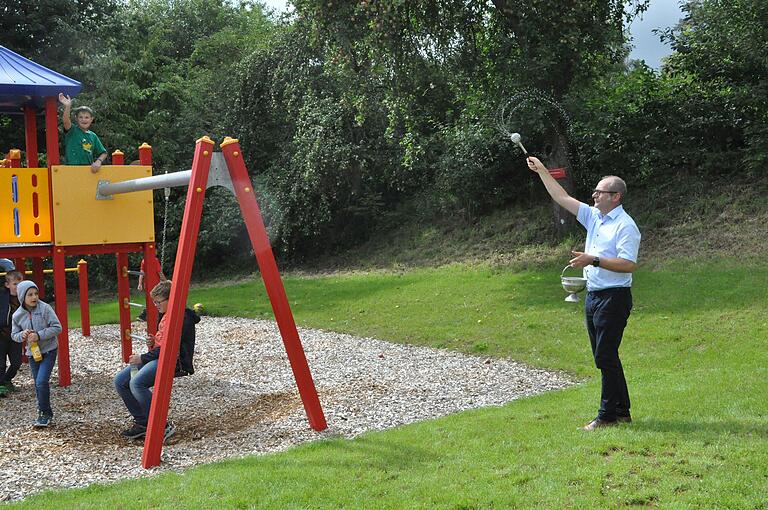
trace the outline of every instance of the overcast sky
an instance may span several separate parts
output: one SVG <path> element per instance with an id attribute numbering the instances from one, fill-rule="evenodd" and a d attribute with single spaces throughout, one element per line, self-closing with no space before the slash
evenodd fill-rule
<path id="1" fill-rule="evenodd" d="M 679 0 L 651 0 L 649 9 L 642 17 L 635 20 L 630 28 L 633 39 L 632 43 L 634 47 L 629 57 L 633 59 L 643 59 L 651 67 L 658 69 L 660 65 L 660 59 L 672 52 L 670 47 L 661 43 L 658 36 L 651 32 L 655 29 L 662 29 L 675 25 L 682 15 L 679 5 Z M 269 7 L 282 13 L 286 8 L 287 0 L 262 0 Z"/>
<path id="2" fill-rule="evenodd" d="M 631 43 L 634 47 L 630 55 L 631 59 L 643 59 L 651 67 L 658 69 L 660 65 L 660 58 L 671 54 L 671 48 L 666 44 L 662 44 L 659 40 L 659 36 L 652 33 L 653 29 L 662 29 L 676 25 L 682 14 L 677 0 L 651 0 L 650 7 L 644 15 L 633 22 L 630 29 L 633 40 Z"/>

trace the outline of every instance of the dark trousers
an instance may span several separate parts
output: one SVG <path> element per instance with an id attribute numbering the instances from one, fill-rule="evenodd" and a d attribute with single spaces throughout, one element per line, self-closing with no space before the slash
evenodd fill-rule
<path id="1" fill-rule="evenodd" d="M 11 381 L 17 373 L 21 365 L 22 359 L 22 349 L 21 344 L 13 341 L 10 336 L 0 331 L 0 384 L 4 384 Z M 9 367 L 6 363 L 7 358 L 10 363 Z"/>
<path id="2" fill-rule="evenodd" d="M 614 421 L 618 416 L 630 416 L 630 399 L 621 361 L 619 357 L 619 348 L 632 306 L 632 297 L 630 288 L 622 287 L 588 292 L 585 304 L 586 323 L 596 367 L 602 371 L 602 389 L 598 418 L 608 421 Z"/>

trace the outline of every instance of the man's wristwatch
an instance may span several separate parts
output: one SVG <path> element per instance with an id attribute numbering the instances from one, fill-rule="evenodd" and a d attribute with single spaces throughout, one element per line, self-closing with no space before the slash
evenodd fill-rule
<path id="1" fill-rule="evenodd" d="M 594 257 L 592 261 L 592 266 L 597 267 L 601 266 L 600 265 L 600 258 L 598 257 Z"/>

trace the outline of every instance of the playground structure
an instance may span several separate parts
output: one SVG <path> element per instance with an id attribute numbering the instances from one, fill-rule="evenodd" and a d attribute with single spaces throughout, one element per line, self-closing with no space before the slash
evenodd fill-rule
<path id="1" fill-rule="evenodd" d="M 65 268 L 65 273 L 73 272 L 78 274 L 78 291 L 80 298 L 80 309 L 81 327 L 82 335 L 86 337 L 90 336 L 90 313 L 88 293 L 88 276 L 87 261 L 80 259 L 75 267 L 69 268 Z M 32 275 L 32 279 L 38 285 L 39 295 L 41 299 L 45 299 L 45 287 L 43 283 L 44 275 L 53 273 L 53 269 L 43 269 L 41 265 L 35 263 L 35 269 L 23 271 L 25 278 Z M 0 272 L 0 276 L 5 276 L 6 272 Z M 22 355 L 23 361 L 26 362 L 26 356 Z M 38 260 L 42 263 L 42 259 L 34 259 L 36 263 Z M 24 260 L 20 267 L 26 264 Z"/>
<path id="2" fill-rule="evenodd" d="M 0 257 L 14 259 L 16 267 L 26 271 L 28 258 L 32 260 L 32 278 L 45 296 L 44 273 L 44 259 L 51 258 L 54 291 L 56 312 L 62 324 L 63 331 L 59 337 L 59 385 L 65 387 L 71 384 L 66 285 L 66 257 L 115 253 L 117 262 L 117 275 L 123 361 L 127 362 L 132 350 L 128 253 L 141 252 L 145 257 L 146 286 L 148 290 L 159 281 L 154 239 L 154 225 L 151 193 L 128 198 L 104 207 L 93 207 L 98 177 L 90 172 L 90 167 L 53 165 L 49 168 L 23 168 L 17 155 L 21 152 L 13 149 L 10 153 L 11 166 L 0 168 L 0 188 L 8 191 L 11 199 L 0 203 Z M 111 165 L 104 168 L 99 177 L 118 175 L 124 178 L 151 175 L 150 165 L 133 166 Z M 146 321 L 151 334 L 156 332 L 157 309 L 149 305 Z M 80 281 L 81 315 L 88 302 L 87 285 Z M 151 148 L 145 144 L 139 149 L 143 162 L 151 164 Z M 83 335 L 89 335 L 89 321 L 83 321 Z M 58 159 L 49 146 L 48 160 L 54 161 Z"/>
<path id="3" fill-rule="evenodd" d="M 0 188 L 10 192 L 12 201 L 0 203 L 0 257 L 15 259 L 17 268 L 26 269 L 26 259 L 32 259 L 33 278 L 42 289 L 43 258 L 51 258 L 56 312 L 64 329 L 59 337 L 59 385 L 65 387 L 71 384 L 67 307 L 65 258 L 72 255 L 115 254 L 117 262 L 118 299 L 123 363 L 132 353 L 132 337 L 141 338 L 131 332 L 129 270 L 128 253 L 143 253 L 148 331 L 155 334 L 158 313 L 148 294 L 160 278 L 156 255 L 152 190 L 174 186 L 188 186 L 186 202 L 172 280 L 166 343 L 161 350 L 142 460 L 144 468 L 159 465 L 177 355 L 206 188 L 218 185 L 231 190 L 238 201 L 310 425 L 319 432 L 327 427 L 325 419 L 250 180 L 237 139 L 226 138 L 221 144 L 222 153 L 213 153 L 214 142 L 205 136 L 197 141 L 191 170 L 152 177 L 152 149 L 146 143 L 139 148 L 139 165 L 124 165 L 122 152 L 113 152 L 113 165 L 104 165 L 96 175 L 86 166 L 60 166 L 57 120 L 57 96 L 60 91 L 74 97 L 80 89 L 80 84 L 34 63 L 0 46 L 0 70 L 7 71 L 1 58 L 13 57 L 21 70 L 11 83 L 0 83 L 0 112 L 25 114 L 27 168 L 21 167 L 21 150 L 10 150 L 8 159 L 0 169 Z M 38 168 L 36 115 L 42 107 L 45 116 L 47 168 Z"/>

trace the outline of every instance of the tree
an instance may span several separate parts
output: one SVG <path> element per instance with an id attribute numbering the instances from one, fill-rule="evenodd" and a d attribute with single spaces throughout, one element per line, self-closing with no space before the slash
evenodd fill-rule
<path id="1" fill-rule="evenodd" d="M 114 21 L 110 15 L 117 4 L 117 0 L 8 0 L 0 3 L 0 45 L 53 70 L 69 76 L 73 66 L 78 65 L 100 48 L 102 37 L 109 32 Z M 24 124 L 21 115 L 0 118 L 0 139 L 3 145 L 0 150 L 4 151 L 13 147 L 24 147 Z"/>
<path id="2" fill-rule="evenodd" d="M 379 217 L 386 195 L 411 186 L 408 176 L 396 173 L 398 160 L 384 135 L 387 119 L 380 100 L 358 105 L 347 75 L 308 42 L 306 33 L 294 26 L 273 40 L 271 44 L 252 53 L 239 67 L 234 87 L 236 101 L 227 114 L 227 123 L 244 138 L 243 151 L 249 161 L 256 161 L 257 189 L 276 246 L 282 253 L 296 258 L 361 241 L 368 235 L 372 221 Z"/>
<path id="3" fill-rule="evenodd" d="M 119 0 L 5 0 L 0 8 L 0 19 L 2 23 L 0 30 L 0 44 L 47 67 L 68 68 L 73 64 L 82 62 L 95 48 L 98 52 L 100 40 L 112 30 L 114 22 L 113 13 L 120 8 Z"/>
<path id="4" fill-rule="evenodd" d="M 577 2 L 558 0 L 542 0 L 475 2 L 440 0 L 395 0 L 383 2 L 340 0 L 333 1 L 295 0 L 300 19 L 316 34 L 317 44 L 343 61 L 347 71 L 358 75 L 364 84 L 372 73 L 382 77 L 389 95 L 400 108 L 391 112 L 392 124 L 406 126 L 402 134 L 418 141 L 426 137 L 434 124 L 465 125 L 492 117 L 491 113 L 511 91 L 532 88 L 559 101 L 565 100 L 574 89 L 585 84 L 624 56 L 623 22 L 627 17 L 646 9 L 648 1 L 596 0 Z M 548 166 L 563 167 L 572 175 L 565 138 L 565 119 L 557 118 L 539 125 L 526 125 L 545 148 L 544 159 Z M 436 108 L 425 106 L 419 98 L 441 96 Z M 428 90 L 436 84 L 446 89 L 442 95 Z M 556 226 L 561 233 L 565 230 L 558 221 Z M 432 79 L 437 74 L 445 79 Z"/>
<path id="5" fill-rule="evenodd" d="M 719 0 L 690 0 L 682 6 L 686 14 L 677 27 L 665 33 L 675 52 L 666 62 L 664 73 L 672 78 L 692 82 L 714 100 L 701 125 L 702 142 L 710 148 L 720 148 L 720 152 L 740 152 L 740 158 L 746 167 L 754 172 L 762 172 L 768 157 L 768 58 L 764 49 L 768 43 L 768 3 L 761 0 L 741 0 L 734 2 Z M 730 168 L 732 164 L 723 157 L 724 168 Z"/>

